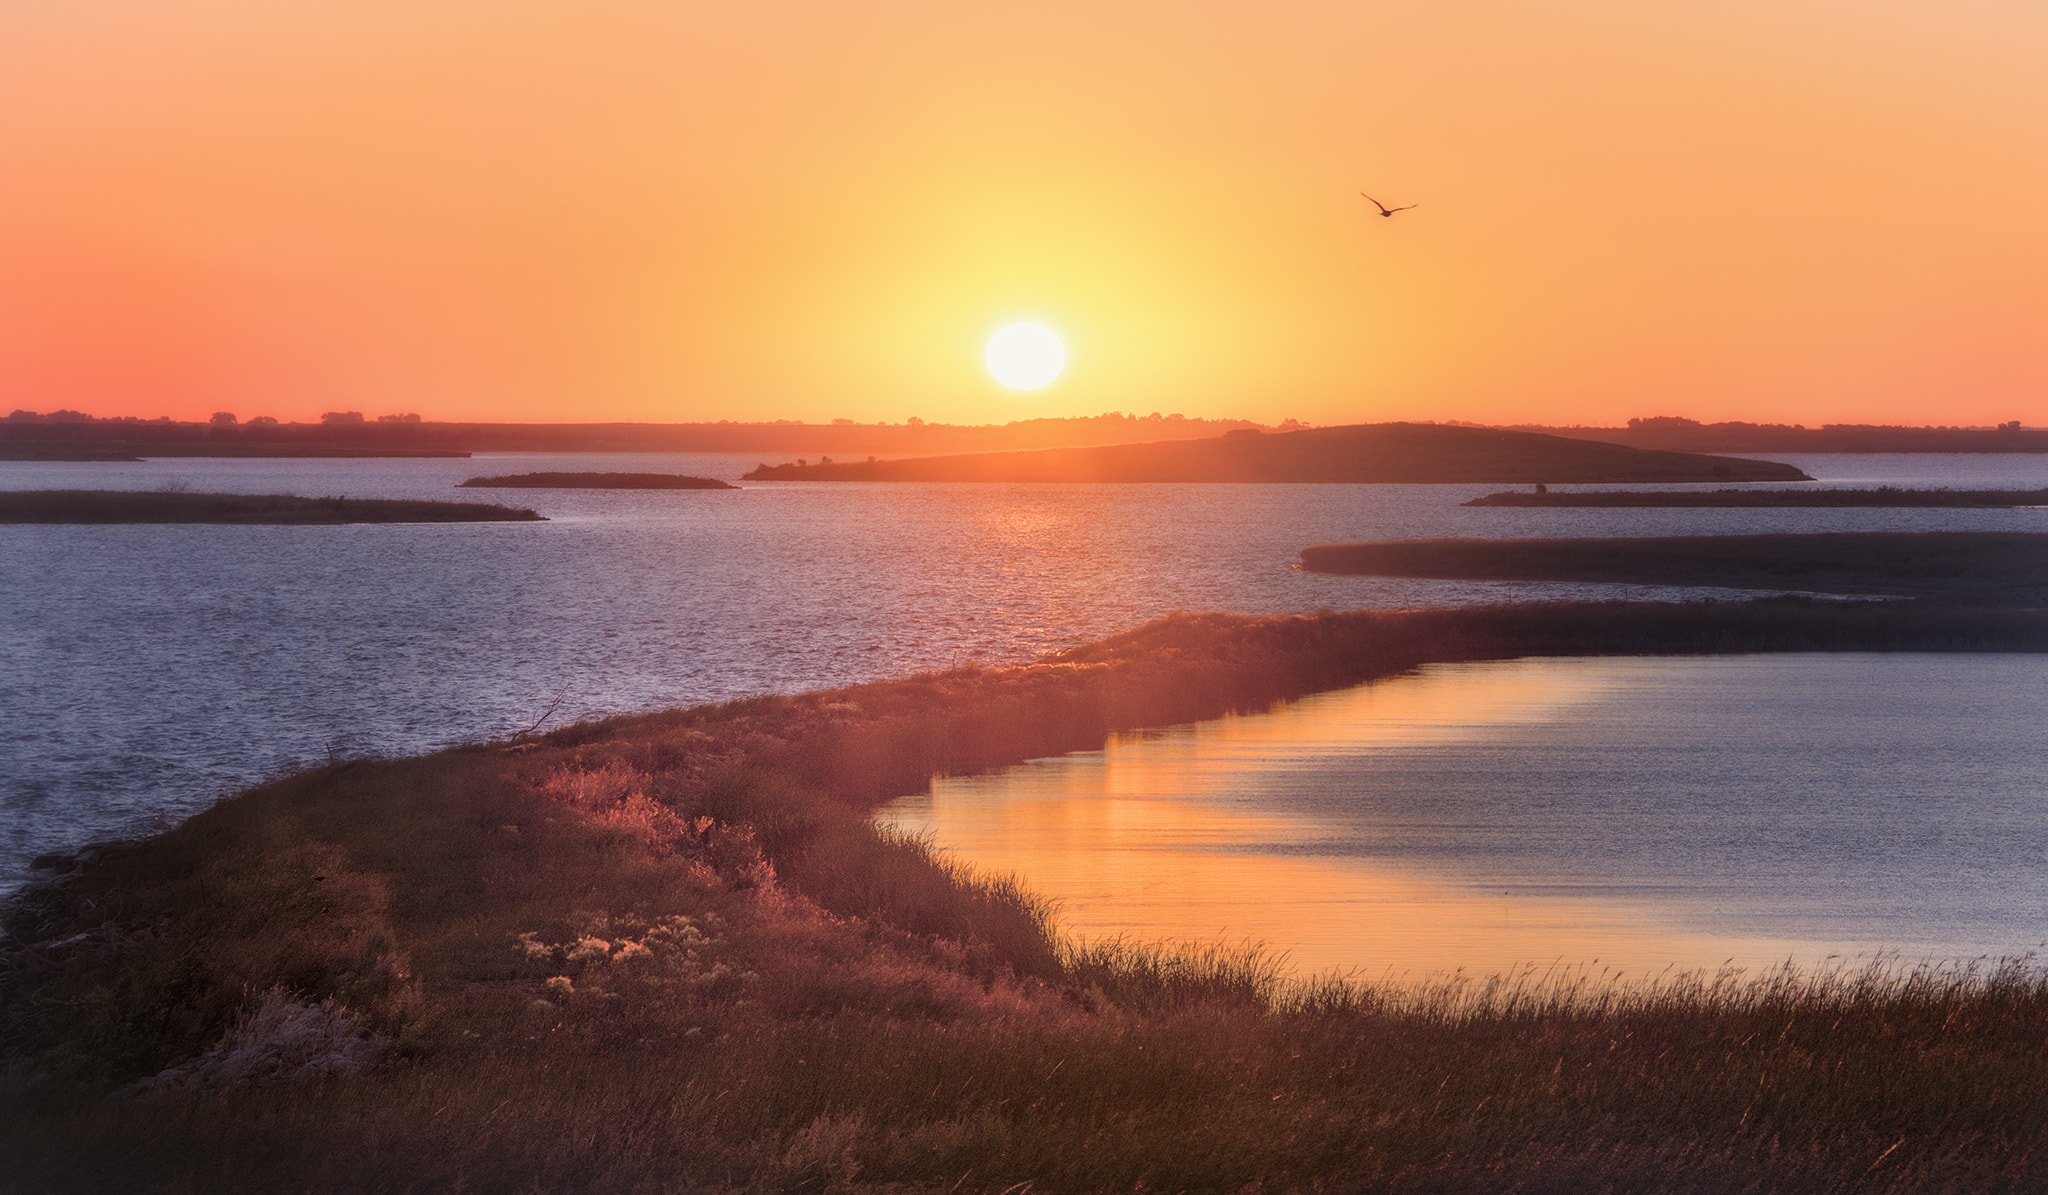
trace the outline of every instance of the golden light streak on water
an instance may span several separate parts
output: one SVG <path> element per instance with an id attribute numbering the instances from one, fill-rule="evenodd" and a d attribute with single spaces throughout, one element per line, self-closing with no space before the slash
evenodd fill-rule
<path id="1" fill-rule="evenodd" d="M 1678 969 L 1766 968 L 1793 956 L 1814 957 L 1812 942 L 1706 935 L 1662 924 L 1652 911 L 1620 901 L 1516 895 L 1427 875 L 1411 865 L 1378 860 L 1357 826 L 1332 827 L 1278 810 L 1252 790 L 1277 776 L 1328 765 L 1331 756 L 1473 740 L 1549 721 L 1612 698 L 1627 674 L 1583 659 L 1564 667 L 1447 667 L 1291 704 L 1273 715 L 1227 718 L 1147 736 L 1114 738 L 1103 751 L 1034 762 L 993 776 L 939 779 L 926 794 L 897 801 L 882 812 L 885 824 L 932 836 L 947 852 L 985 872 L 1018 874 L 1031 890 L 1058 902 L 1062 929 L 1086 939 L 1123 935 L 1139 940 L 1256 941 L 1281 952 L 1296 975 L 1344 972 L 1370 979 L 1421 977 L 1460 970 L 1478 975 L 1559 964 L 1643 978 Z"/>

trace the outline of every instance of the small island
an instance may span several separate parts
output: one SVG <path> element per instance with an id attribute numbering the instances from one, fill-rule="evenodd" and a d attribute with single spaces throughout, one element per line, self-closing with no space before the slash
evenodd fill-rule
<path id="1" fill-rule="evenodd" d="M 2039 606 L 2048 601 L 2048 533 L 1929 532 L 1925 533 L 1836 533 L 1624 538 L 1523 539 L 1443 539 L 1314 545 L 1301 551 L 1301 570 L 1331 574 L 1440 579 L 1582 582 L 1792 591 L 1846 595 L 1892 595 Z"/>
<path id="2" fill-rule="evenodd" d="M 742 476 L 746 480 L 781 481 L 1231 483 L 1643 483 L 1813 480 L 1793 466 L 1765 461 L 1642 449 L 1535 433 L 1447 425 L 1390 423 L 1266 433 L 1249 428 L 1206 439 L 853 462 L 821 461 L 761 466 Z"/>
<path id="3" fill-rule="evenodd" d="M 43 446 L 0 443 L 0 461 L 91 463 L 140 463 L 144 458 L 120 447 L 98 447 L 87 445 L 57 445 Z"/>
<path id="4" fill-rule="evenodd" d="M 1533 492 L 1505 491 L 1474 498 L 1463 505 L 1478 507 L 1768 508 L 1974 508 L 1997 509 L 2048 506 L 2048 489 L 2010 490 L 1908 489 L 1885 486 L 1874 489 L 1782 489 L 1691 491 L 1592 491 L 1558 492 L 1539 487 Z"/>
<path id="5" fill-rule="evenodd" d="M 127 462 L 166 458 L 187 459 L 207 458 L 230 459 L 458 459 L 472 456 L 468 451 L 421 448 L 358 448 L 312 445 L 288 445 L 154 442 L 134 443 L 129 441 L 24 443 L 0 440 L 0 461 Z"/>
<path id="6" fill-rule="evenodd" d="M 607 489 L 642 490 L 730 490 L 740 488 L 722 480 L 679 474 L 628 472 L 534 472 L 514 475 L 473 477 L 460 483 L 461 488 Z"/>
<path id="7" fill-rule="evenodd" d="M 145 491 L 48 490 L 0 492 L 0 523 L 23 524 L 274 524 L 293 525 L 515 521 L 544 521 L 535 510 L 490 504 L 412 500 Z"/>

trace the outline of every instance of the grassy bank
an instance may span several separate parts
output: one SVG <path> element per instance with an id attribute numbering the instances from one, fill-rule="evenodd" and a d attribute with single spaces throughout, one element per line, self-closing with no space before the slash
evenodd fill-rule
<path id="1" fill-rule="evenodd" d="M 721 480 L 677 474 L 630 472 L 534 472 L 514 475 L 473 477 L 459 484 L 466 488 L 623 489 L 634 490 L 726 490 L 739 488 Z"/>
<path id="2" fill-rule="evenodd" d="M 1102 742 L 1106 733 L 1244 710 L 1434 661 L 1558 654 L 1788 650 L 2048 650 L 2048 613 L 1781 601 L 1698 605 L 1571 605 L 1286 618 L 1176 617 L 1030 667 L 978 669 L 607 721 L 418 759 L 340 763 L 261 786 L 149 841 L 100 851 L 12 904 L 0 967 L 0 1169 L 15 1190 L 665 1190 L 1496 1189 L 1895 1190 L 2021 1188 L 2042 1175 L 2036 1152 L 2048 1135 L 2048 985 L 2031 969 L 1676 980 L 1652 991 L 1535 975 L 1416 991 L 1333 984 L 1285 988 L 1254 953 L 1069 946 L 1015 884 L 964 875 L 870 823 L 867 811 L 939 773 L 977 770 Z"/>
<path id="3" fill-rule="evenodd" d="M 1914 489 L 1885 486 L 1872 489 L 1840 489 L 1673 491 L 1504 491 L 1469 500 L 1465 506 L 1553 508 L 1566 507 L 1665 508 L 1931 508 L 1962 509 L 2048 506 L 2048 489 L 2019 490 Z"/>
<path id="4" fill-rule="evenodd" d="M 1926 533 L 1852 533 L 1620 538 L 1389 541 L 1318 545 L 1302 550 L 1301 568 L 1335 574 L 1468 579 L 1564 581 L 1785 590 L 1856 595 L 1903 595 L 2038 605 L 2048 599 L 2048 535 L 2020 533 L 1934 532 Z"/>
<path id="5" fill-rule="evenodd" d="M 258 495 L 147 491 L 0 491 L 0 523 L 73 524 L 159 524 L 178 523 L 310 525 L 315 524 L 476 522 L 481 521 L 542 521 L 534 510 L 489 504 L 387 499 L 312 498 L 289 495 Z"/>

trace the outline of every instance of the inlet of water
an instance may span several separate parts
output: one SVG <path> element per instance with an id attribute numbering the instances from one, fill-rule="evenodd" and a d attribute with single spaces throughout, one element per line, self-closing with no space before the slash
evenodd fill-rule
<path id="1" fill-rule="evenodd" d="M 2026 954 L 2048 939 L 2048 751 L 2039 729 L 2048 708 L 2048 668 L 2037 655 L 1847 655 L 1541 660 L 1447 665 L 1290 704 L 1266 715 L 1233 717 L 1110 742 L 1103 750 L 1032 762 L 994 775 L 936 780 L 927 793 L 895 802 L 881 816 L 983 870 L 1014 873 L 1060 905 L 1062 926 L 1085 937 L 1263 941 L 1303 973 L 1351 971 L 1372 979 L 1562 963 L 1635 975 L 1897 952 L 1906 961 Z"/>

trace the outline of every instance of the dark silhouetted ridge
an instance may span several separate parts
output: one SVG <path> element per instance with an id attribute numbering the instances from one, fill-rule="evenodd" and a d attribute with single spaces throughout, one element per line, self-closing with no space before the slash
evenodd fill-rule
<path id="1" fill-rule="evenodd" d="M 1302 550 L 1302 567 L 1308 571 L 1337 574 L 1487 580 L 1557 581 L 1773 589 L 1845 594 L 1887 594 L 2006 602 L 2039 607 L 2048 597 L 2048 534 L 1932 532 L 1928 533 L 1850 533 L 1628 538 L 1476 540 L 1445 539 L 1316 545 Z"/>
<path id="2" fill-rule="evenodd" d="M 872 481 L 1354 483 L 1536 483 L 1794 481 L 1811 479 L 1792 466 L 1769 462 L 1640 449 L 1548 435 L 1479 428 L 1393 423 L 1269 433 L 1241 431 L 1201 440 L 889 460 L 764 465 L 745 475 L 746 480 Z"/>

